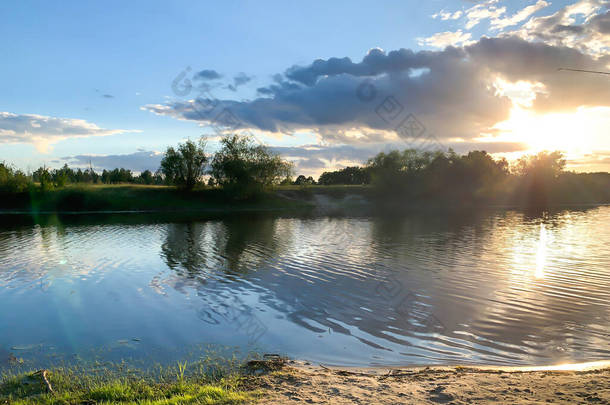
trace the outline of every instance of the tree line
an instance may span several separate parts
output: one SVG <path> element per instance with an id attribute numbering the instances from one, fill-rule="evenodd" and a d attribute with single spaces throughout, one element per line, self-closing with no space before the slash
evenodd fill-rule
<path id="1" fill-rule="evenodd" d="M 36 188 L 47 190 L 73 183 L 136 184 L 166 184 L 189 190 L 207 185 L 222 188 L 225 192 L 240 198 L 250 197 L 274 185 L 296 184 L 301 186 L 314 185 L 370 185 L 377 195 L 389 200 L 403 202 L 446 201 L 460 205 L 482 202 L 544 205 L 548 202 L 610 201 L 610 173 L 574 173 L 565 171 L 566 160 L 560 152 L 545 152 L 524 156 L 511 164 L 505 159 L 495 159 L 484 151 L 473 151 L 460 155 L 451 150 L 431 152 L 408 149 L 378 153 L 364 164 L 322 173 L 317 182 L 310 176 L 300 175 L 293 181 L 293 165 L 250 138 L 231 134 L 221 139 L 220 148 L 215 154 L 207 155 L 204 143 L 189 140 L 166 150 L 158 170 L 153 173 L 149 169 L 135 176 L 130 170 L 119 168 L 97 172 L 91 169 L 73 169 L 67 166 L 51 170 L 43 166 L 29 175 L 0 162 L 0 191 L 19 192 Z"/>
<path id="2" fill-rule="evenodd" d="M 431 201 L 459 206 L 481 203 L 539 206 L 544 206 L 553 203 L 610 202 L 610 173 L 574 173 L 565 170 L 566 160 L 561 152 L 543 151 L 533 155 L 526 155 L 510 164 L 505 158 L 495 159 L 484 151 L 473 151 L 460 155 L 451 150 L 447 152 L 438 151 L 434 152 L 407 149 L 379 153 L 362 166 L 348 167 L 337 171 L 323 172 L 317 183 L 324 185 L 372 185 L 378 195 L 393 202 L 425 203 Z"/>
<path id="3" fill-rule="evenodd" d="M 0 191 L 9 192 L 23 192 L 37 187 L 44 191 L 63 187 L 69 184 L 118 184 L 122 183 L 141 184 L 165 184 L 163 177 L 158 173 L 153 173 L 148 169 L 136 175 L 130 170 L 122 168 L 116 168 L 112 170 L 103 170 L 100 174 L 92 169 L 72 169 L 66 164 L 58 169 L 50 169 L 46 167 L 40 167 L 30 174 L 14 168 L 4 162 L 0 162 Z"/>
<path id="4" fill-rule="evenodd" d="M 204 141 L 197 142 L 189 140 L 174 147 L 167 147 L 159 168 L 155 173 L 147 169 L 136 176 L 130 169 L 118 168 L 97 172 L 91 168 L 85 169 L 72 169 L 66 163 L 62 168 L 54 169 L 40 167 L 31 174 L 27 174 L 4 163 L 0 163 L 0 192 L 23 192 L 28 190 L 37 189 L 44 191 L 63 187 L 69 184 L 118 184 L 122 183 L 154 185 L 171 185 L 188 190 L 203 186 L 205 175 L 208 177 L 207 186 L 218 186 L 241 197 L 247 197 L 262 191 L 269 186 L 281 183 L 292 176 L 292 165 L 264 146 L 255 143 L 251 138 L 232 134 L 221 139 L 221 149 L 212 155 L 206 154 Z M 312 177 L 304 180 L 313 183 Z"/>

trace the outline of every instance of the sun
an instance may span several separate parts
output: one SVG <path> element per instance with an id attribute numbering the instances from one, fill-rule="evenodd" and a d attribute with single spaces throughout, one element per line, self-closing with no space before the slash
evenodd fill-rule
<path id="1" fill-rule="evenodd" d="M 545 86 L 541 83 L 524 81 L 510 82 L 498 77 L 493 84 L 497 95 L 509 98 L 513 104 L 508 119 L 494 125 L 491 129 L 490 133 L 478 139 L 479 141 L 517 143 L 524 145 L 525 149 L 518 152 L 505 153 L 505 157 L 517 158 L 525 154 L 531 154 L 543 151 L 562 151 L 569 161 L 582 161 L 583 157 L 598 151 L 610 151 L 610 137 L 608 137 L 608 128 L 610 128 L 610 107 L 594 107 L 582 106 L 574 110 L 559 112 L 548 112 L 536 111 L 535 102 L 538 97 L 548 96 Z"/>
<path id="2" fill-rule="evenodd" d="M 592 143 L 593 139 L 592 135 L 600 130 L 596 126 L 596 117 L 586 116 L 590 114 L 579 111 L 572 113 L 562 113 L 538 114 L 530 110 L 515 106 L 512 110 L 509 119 L 498 124 L 493 128 L 500 132 L 501 136 L 507 140 L 525 143 L 528 147 L 528 152 L 538 152 L 544 150 L 554 151 L 558 150 L 568 153 L 587 153 L 596 148 Z"/>
<path id="3" fill-rule="evenodd" d="M 580 172 L 595 171 L 606 171 L 608 163 L 599 160 L 599 156 L 603 157 L 609 154 L 610 148 L 610 139 L 608 131 L 610 127 L 610 107 L 582 107 L 574 111 L 559 113 L 537 113 L 530 107 L 518 106 L 513 107 L 507 120 L 495 124 L 491 129 L 490 133 L 475 139 L 475 141 L 492 143 L 499 142 L 520 144 L 524 148 L 510 152 L 499 152 L 492 154 L 499 158 L 503 157 L 513 161 L 527 154 L 535 154 L 541 151 L 558 151 L 562 152 L 567 161 L 566 169 Z"/>

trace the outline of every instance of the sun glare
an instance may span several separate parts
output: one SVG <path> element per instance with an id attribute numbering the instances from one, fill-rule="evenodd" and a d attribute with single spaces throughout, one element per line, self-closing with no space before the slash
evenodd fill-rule
<path id="1" fill-rule="evenodd" d="M 533 154 L 543 151 L 562 151 L 568 161 L 567 170 L 586 171 L 598 171 L 602 169 L 592 160 L 588 161 L 587 157 L 595 156 L 598 152 L 610 149 L 610 139 L 607 135 L 607 131 L 610 126 L 610 108 L 601 108 L 583 107 L 573 112 L 546 114 L 539 114 L 524 106 L 514 106 L 508 119 L 498 123 L 493 127 L 493 134 L 488 134 L 476 139 L 476 141 L 494 143 L 498 142 L 523 144 L 526 148 L 513 152 L 495 153 L 499 157 L 504 157 L 511 161 L 527 154 Z"/>
<path id="2" fill-rule="evenodd" d="M 610 140 L 607 136 L 607 130 L 610 126 L 610 108 L 602 107 L 581 107 L 574 111 L 558 113 L 539 113 L 534 110 L 535 100 L 539 97 L 548 97 L 547 90 L 543 83 L 524 81 L 510 82 L 498 76 L 493 83 L 497 95 L 507 97 L 513 102 L 513 107 L 507 120 L 498 123 L 492 127 L 493 133 L 476 140 L 486 142 L 499 142 L 520 143 L 526 145 L 526 150 L 503 154 L 511 160 L 526 154 L 536 153 L 545 150 L 550 151 L 558 150 L 563 152 L 569 160 L 578 160 L 589 154 L 610 148 Z"/>
<path id="3" fill-rule="evenodd" d="M 496 125 L 495 129 L 499 130 L 503 138 L 508 141 L 522 142 L 528 145 L 530 153 L 545 150 L 560 150 L 573 152 L 588 153 L 596 147 L 592 144 L 593 135 L 601 131 L 600 123 L 593 117 L 583 117 L 583 115 L 591 115 L 585 112 L 579 111 L 572 113 L 542 115 L 516 106 L 512 111 L 509 119 Z"/>
<path id="4" fill-rule="evenodd" d="M 540 232 L 537 250 L 536 257 L 536 263 L 535 278 L 544 278 L 544 274 L 546 258 L 547 250 L 547 234 L 545 226 L 542 222 L 540 225 Z"/>

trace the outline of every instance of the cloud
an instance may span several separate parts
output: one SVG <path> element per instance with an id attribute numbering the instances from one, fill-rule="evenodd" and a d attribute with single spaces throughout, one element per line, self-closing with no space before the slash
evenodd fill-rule
<path id="1" fill-rule="evenodd" d="M 573 111 L 580 106 L 610 106 L 610 93 L 606 90 L 600 91 L 600 87 L 608 84 L 604 77 L 593 75 L 566 75 L 567 72 L 557 70 L 561 67 L 569 67 L 583 69 L 604 70 L 610 61 L 609 55 L 597 59 L 578 50 L 562 46 L 553 46 L 538 42 L 534 43 L 527 42 L 515 37 L 505 38 L 483 38 L 477 44 L 467 47 L 467 51 L 474 62 L 486 66 L 490 71 L 498 74 L 510 82 L 516 82 L 520 80 L 541 84 L 544 92 L 538 94 L 531 107 L 538 112 L 550 112 Z"/>
<path id="2" fill-rule="evenodd" d="M 251 81 L 252 77 L 249 76 L 242 72 L 238 73 L 233 79 L 233 83 L 228 85 L 227 88 L 232 91 L 236 91 L 238 87 L 247 83 Z"/>
<path id="3" fill-rule="evenodd" d="M 567 158 L 567 168 L 573 170 L 580 172 L 606 172 L 610 171 L 610 151 L 593 151 L 592 153 L 588 153 L 581 156 L 577 156 L 573 158 Z"/>
<path id="4" fill-rule="evenodd" d="M 252 77 L 249 76 L 242 72 L 240 73 L 234 77 L 234 82 L 235 86 L 239 86 L 248 83 L 250 80 L 251 82 Z"/>
<path id="5" fill-rule="evenodd" d="M 194 79 L 205 80 L 203 81 L 211 80 L 215 80 L 219 79 L 223 76 L 216 71 L 211 69 L 204 69 L 194 75 Z"/>
<path id="6" fill-rule="evenodd" d="M 535 4 L 527 6 L 522 9 L 516 13 L 509 17 L 504 18 L 498 17 L 492 19 L 491 24 L 491 28 L 496 30 L 500 30 L 510 26 L 513 26 L 525 20 L 538 11 L 550 5 L 547 1 L 542 0 L 538 0 Z"/>
<path id="7" fill-rule="evenodd" d="M 499 19 L 502 15 L 506 13 L 506 7 L 498 7 L 494 4 L 497 4 L 498 0 L 489 0 L 473 6 L 465 11 L 466 23 L 465 27 L 469 30 L 473 28 L 477 25 L 482 21 L 488 19 Z"/>
<path id="8" fill-rule="evenodd" d="M 32 144 L 41 152 L 48 152 L 50 149 L 50 145 L 65 139 L 98 136 L 105 136 L 128 132 L 138 132 L 133 130 L 111 129 L 107 129 L 101 128 L 94 124 L 81 119 L 62 118 L 45 116 L 33 114 L 16 114 L 8 112 L 0 112 L 0 143 L 28 143 Z"/>
<path id="9" fill-rule="evenodd" d="M 426 45 L 438 48 L 444 48 L 448 46 L 457 46 L 467 44 L 471 42 L 471 34 L 466 32 L 462 32 L 462 30 L 458 30 L 455 32 L 440 32 L 433 35 L 429 37 L 421 38 L 417 39 L 420 46 Z"/>
<path id="10" fill-rule="evenodd" d="M 163 153 L 154 151 L 139 151 L 129 154 L 105 155 L 79 155 L 62 157 L 62 160 L 66 161 L 71 165 L 75 166 L 88 167 L 90 162 L 95 169 L 106 169 L 123 168 L 132 170 L 136 172 L 141 172 L 147 170 L 154 172 L 159 168 Z"/>
<path id="11" fill-rule="evenodd" d="M 310 145 L 306 145 L 290 147 L 284 147 L 278 146 L 269 148 L 274 152 L 279 154 L 285 159 L 293 162 L 296 175 L 302 174 L 317 177 L 324 171 L 335 170 L 349 166 L 362 165 L 370 158 L 380 151 L 386 151 L 391 149 L 393 144 L 383 144 L 372 144 L 358 147 L 350 145 L 334 145 L 330 146 Z M 402 147 L 396 144 L 397 149 Z"/>
<path id="12" fill-rule="evenodd" d="M 109 98 L 107 99 L 114 98 L 114 96 L 109 94 L 103 94 L 102 97 L 105 98 Z"/>
<path id="13" fill-rule="evenodd" d="M 606 0 L 582 0 L 562 8 L 552 15 L 537 17 L 531 19 L 517 30 L 511 33 L 529 41 L 542 41 L 550 45 L 570 47 L 602 58 L 610 53 L 610 12 L 608 8 L 610 3 Z"/>
<path id="14" fill-rule="evenodd" d="M 465 18 L 465 26 L 466 30 L 470 30 L 485 20 L 489 20 L 491 29 L 495 31 L 499 31 L 511 26 L 516 25 L 526 20 L 532 15 L 542 9 L 550 5 L 550 3 L 544 0 L 539 0 L 534 4 L 526 6 L 515 13 L 511 16 L 506 16 L 507 8 L 498 6 L 499 0 L 488 0 L 479 3 L 463 11 L 459 10 L 453 13 L 442 10 L 432 15 L 432 18 L 439 19 L 444 21 L 453 20 L 457 20 L 463 17 Z"/>
<path id="15" fill-rule="evenodd" d="M 286 158 L 326 161 L 330 162 L 335 161 L 348 161 L 357 162 L 361 164 L 365 162 L 381 149 L 389 146 L 385 144 L 375 144 L 363 147 L 358 147 L 351 145 L 335 145 L 331 146 L 311 145 L 305 145 L 293 147 L 280 146 L 270 147 L 272 151 L 281 155 Z"/>
<path id="16" fill-rule="evenodd" d="M 406 49 L 387 52 L 377 49 L 370 50 L 359 63 L 347 58 L 320 59 L 307 66 L 294 66 L 275 78 L 275 82 L 264 89 L 265 96 L 250 100 L 213 100 L 215 108 L 211 113 L 202 112 L 201 105 L 212 105 L 212 100 L 202 99 L 147 105 L 142 108 L 157 114 L 224 127 L 223 115 L 232 116 L 228 130 L 245 128 L 283 134 L 306 130 L 316 133 L 321 141 L 330 144 L 360 144 L 396 140 L 393 129 L 400 127 L 407 114 L 413 114 L 427 129 L 441 140 L 455 138 L 471 140 L 483 133 L 493 133 L 495 124 L 508 119 L 513 105 L 510 97 L 499 93 L 494 85 L 499 78 L 508 83 L 529 82 L 533 92 L 531 108 L 538 112 L 572 111 L 581 106 L 610 106 L 610 94 L 605 88 L 607 78 L 590 75 L 573 75 L 557 70 L 560 66 L 601 70 L 610 62 L 610 56 L 597 58 L 572 48 L 528 41 L 514 36 L 485 38 L 462 48 L 448 47 L 441 51 L 414 51 Z M 367 89 L 373 93 L 360 94 Z"/>
<path id="17" fill-rule="evenodd" d="M 456 20 L 460 18 L 463 14 L 464 13 L 460 10 L 456 11 L 452 13 L 450 12 L 446 12 L 442 9 L 441 11 L 432 15 L 432 18 L 437 19 L 437 18 L 445 21 L 450 20 Z"/>

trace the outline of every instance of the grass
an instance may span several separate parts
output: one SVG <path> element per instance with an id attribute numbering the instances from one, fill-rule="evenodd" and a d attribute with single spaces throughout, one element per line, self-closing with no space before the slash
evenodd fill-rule
<path id="1" fill-rule="evenodd" d="M 147 404 L 151 405 L 192 404 L 239 404 L 256 400 L 261 394 L 256 391 L 246 391 L 240 388 L 242 377 L 238 372 L 220 376 L 212 376 L 199 366 L 190 366 L 186 363 L 180 363 L 176 366 L 163 368 L 153 373 L 117 368 L 105 368 L 95 371 L 72 368 L 59 368 L 48 372 L 48 380 L 54 392 L 49 392 L 40 374 L 28 373 L 2 376 L 0 380 L 0 404 L 20 405 L 41 404 L 45 405 L 92 404 Z"/>
<path id="2" fill-rule="evenodd" d="M 314 207 L 311 199 L 314 194 L 321 194 L 340 199 L 351 194 L 369 196 L 372 190 L 370 186 L 321 186 L 317 185 L 305 186 L 278 186 L 247 200 L 234 199 L 228 192 L 218 188 L 204 188 L 187 191 L 168 186 L 140 185 L 127 184 L 112 185 L 74 184 L 53 190 L 43 191 L 37 189 L 33 191 L 0 195 L 0 210 L 33 213 L 102 212 L 146 211 L 151 212 L 197 212 L 258 211 L 306 211 Z"/>
<path id="3" fill-rule="evenodd" d="M 273 192 L 264 193 L 255 199 L 245 200 L 234 200 L 222 190 L 217 188 L 197 189 L 189 192 L 166 186 L 128 185 L 82 185 L 76 184 L 53 190 L 45 191 L 36 190 L 31 192 L 15 193 L 0 196 L 0 210 L 19 211 L 32 213 L 55 212 L 119 211 L 154 211 L 159 212 L 264 210 L 299 210 L 306 209 L 310 206 L 305 202 L 286 199 Z"/>

